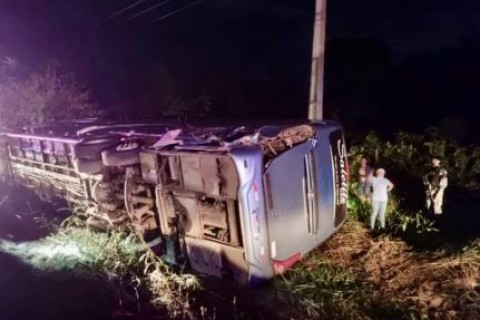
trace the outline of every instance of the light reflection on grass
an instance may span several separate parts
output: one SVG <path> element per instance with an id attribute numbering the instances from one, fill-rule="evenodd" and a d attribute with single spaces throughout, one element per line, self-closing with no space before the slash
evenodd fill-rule
<path id="1" fill-rule="evenodd" d="M 121 234 L 108 235 L 106 234 L 93 232 L 85 229 L 70 229 L 66 232 L 59 232 L 42 239 L 36 241 L 16 243 L 8 240 L 0 240 L 0 251 L 14 255 L 26 263 L 37 269 L 44 270 L 70 270 L 74 269 L 80 265 L 94 267 L 99 264 L 108 264 L 113 260 L 119 261 L 125 259 L 128 261 L 138 256 L 141 252 L 137 242 L 132 237 Z"/>
<path id="2" fill-rule="evenodd" d="M 174 316 L 187 312 L 191 292 L 199 289 L 200 285 L 196 276 L 185 273 L 178 274 L 173 272 L 150 250 L 139 240 L 135 234 L 128 234 L 119 232 L 103 233 L 94 232 L 82 227 L 61 227 L 58 231 L 45 238 L 36 241 L 16 243 L 5 239 L 0 239 L 0 252 L 7 253 L 16 257 L 40 272 L 59 272 L 68 271 L 70 275 L 83 278 L 102 280 L 111 286 L 115 291 L 124 290 L 118 288 L 129 288 L 135 292 L 137 299 L 148 301 L 157 308 L 165 310 L 167 314 Z"/>

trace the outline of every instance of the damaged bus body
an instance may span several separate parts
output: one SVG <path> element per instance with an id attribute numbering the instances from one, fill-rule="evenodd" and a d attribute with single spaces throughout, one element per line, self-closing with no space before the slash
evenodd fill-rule
<path id="1" fill-rule="evenodd" d="M 333 234 L 346 219 L 348 167 L 345 143 L 341 126 L 334 122 L 321 121 L 256 127 L 202 127 L 156 124 L 90 125 L 79 123 L 73 125 L 31 129 L 27 132 L 5 134 L 9 170 L 15 179 L 37 190 L 46 191 L 87 206 L 88 224 L 95 228 L 105 230 L 133 226 L 149 244 L 159 246 L 164 260 L 171 264 L 187 264 L 193 270 L 202 274 L 230 279 L 241 284 L 252 286 L 286 270 Z"/>

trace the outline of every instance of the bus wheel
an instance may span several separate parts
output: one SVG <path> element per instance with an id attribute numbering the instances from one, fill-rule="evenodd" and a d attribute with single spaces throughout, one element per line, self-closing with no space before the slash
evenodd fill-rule
<path id="1" fill-rule="evenodd" d="M 158 243 L 160 235 L 160 231 L 159 226 L 155 212 L 155 201 L 153 188 L 149 185 L 143 183 L 141 179 L 139 167 L 126 167 L 124 196 L 126 209 L 131 222 L 135 230 L 149 246 Z"/>

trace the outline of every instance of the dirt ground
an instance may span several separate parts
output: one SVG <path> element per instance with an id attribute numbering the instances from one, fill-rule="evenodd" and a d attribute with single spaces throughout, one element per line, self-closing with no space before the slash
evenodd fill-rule
<path id="1" fill-rule="evenodd" d="M 369 230 L 353 222 L 349 222 L 344 228 L 329 241 L 319 249 L 331 262 L 343 265 L 358 279 L 363 281 L 375 291 L 380 292 L 384 298 L 397 302 L 416 311 L 426 318 L 431 319 L 462 319 L 471 320 L 480 319 L 480 241 L 472 242 L 469 249 L 459 253 L 446 250 L 416 252 L 402 240 L 385 234 L 381 235 L 372 235 Z"/>

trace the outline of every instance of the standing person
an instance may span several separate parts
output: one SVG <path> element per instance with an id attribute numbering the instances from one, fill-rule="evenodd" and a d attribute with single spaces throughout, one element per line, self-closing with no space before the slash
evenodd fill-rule
<path id="1" fill-rule="evenodd" d="M 358 183 L 357 192 L 362 201 L 369 199 L 371 192 L 371 185 L 367 178 L 367 177 L 371 175 L 373 171 L 373 168 L 368 164 L 368 160 L 366 157 L 362 157 L 360 163 L 360 165 L 357 171 L 359 179 L 358 178 Z"/>
<path id="2" fill-rule="evenodd" d="M 385 215 L 387 206 L 388 198 L 388 193 L 392 190 L 394 186 L 390 180 L 385 177 L 385 171 L 382 167 L 376 170 L 376 177 L 371 175 L 367 178 L 371 184 L 373 189 L 372 198 L 371 226 L 371 230 L 375 230 L 375 223 L 378 215 L 380 219 L 381 228 L 385 230 Z"/>
<path id="3" fill-rule="evenodd" d="M 443 200 L 444 191 L 448 185 L 447 171 L 440 165 L 441 161 L 438 156 L 432 156 L 431 161 L 432 166 L 427 174 L 423 177 L 423 181 L 426 189 L 425 191 L 426 195 L 426 209 L 431 212 L 433 203 L 433 213 L 436 215 L 442 214 L 442 210 Z"/>

